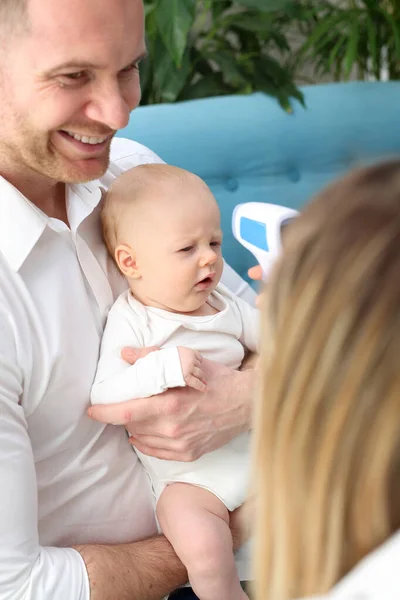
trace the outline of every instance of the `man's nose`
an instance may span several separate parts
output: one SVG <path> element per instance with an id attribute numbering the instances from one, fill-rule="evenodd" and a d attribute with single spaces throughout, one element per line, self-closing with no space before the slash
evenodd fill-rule
<path id="1" fill-rule="evenodd" d="M 96 91 L 96 94 L 86 108 L 86 114 L 90 119 L 106 126 L 111 130 L 115 131 L 124 128 L 129 122 L 130 113 L 138 104 L 140 100 L 140 88 L 133 93 L 127 94 L 120 87 L 116 81 L 115 83 L 104 86 Z"/>
<path id="2" fill-rule="evenodd" d="M 208 248 L 202 255 L 200 259 L 200 267 L 205 267 L 203 266 L 211 265 L 215 263 L 217 259 L 217 255 L 215 251 L 211 248 Z"/>

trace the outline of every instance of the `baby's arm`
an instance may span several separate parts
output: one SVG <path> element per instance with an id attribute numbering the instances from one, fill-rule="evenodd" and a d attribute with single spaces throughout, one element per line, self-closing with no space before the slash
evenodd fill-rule
<path id="1" fill-rule="evenodd" d="M 136 398 L 142 398 L 161 393 L 168 388 L 190 386 L 202 391 L 206 388 L 200 365 L 202 359 L 200 354 L 188 348 L 182 347 L 165 348 L 152 352 L 145 357 L 138 360 L 134 365 L 130 365 L 121 358 L 120 352 L 123 347 L 130 347 L 139 348 L 143 346 L 137 334 L 140 327 L 140 322 L 135 323 L 117 303 L 110 311 L 102 341 L 100 358 L 94 383 L 91 392 L 91 404 L 107 404 L 121 402 Z"/>

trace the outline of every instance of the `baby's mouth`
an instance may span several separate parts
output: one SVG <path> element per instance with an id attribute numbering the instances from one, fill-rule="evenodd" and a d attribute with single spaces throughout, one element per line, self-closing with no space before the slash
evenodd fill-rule
<path id="1" fill-rule="evenodd" d="M 211 273 L 211 274 L 199 281 L 196 285 L 202 288 L 206 288 L 210 286 L 212 283 L 215 276 L 215 273 Z"/>

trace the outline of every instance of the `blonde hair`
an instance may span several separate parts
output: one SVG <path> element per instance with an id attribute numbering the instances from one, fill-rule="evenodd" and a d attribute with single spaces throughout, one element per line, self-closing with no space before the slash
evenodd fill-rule
<path id="1" fill-rule="evenodd" d="M 284 253 L 273 274 L 264 302 L 262 322 L 261 379 L 255 418 L 254 444 L 255 530 L 255 600 L 287 600 L 326 592 L 355 566 L 357 562 L 391 535 L 400 525 L 400 162 L 383 164 L 354 172 L 321 193 L 287 229 Z"/>
<path id="2" fill-rule="evenodd" d="M 191 180 L 206 187 L 206 184 L 196 175 L 178 167 L 161 163 L 149 163 L 140 165 L 126 171 L 115 180 L 108 191 L 103 190 L 102 207 L 100 214 L 103 232 L 103 237 L 110 255 L 115 261 L 115 249 L 120 241 L 120 233 L 126 214 L 127 208 L 137 207 L 141 201 L 149 202 L 151 193 L 159 185 L 162 191 L 164 186 L 170 182 L 180 185 Z M 157 193 L 152 196 L 153 200 L 162 201 L 163 195 L 157 188 Z"/>

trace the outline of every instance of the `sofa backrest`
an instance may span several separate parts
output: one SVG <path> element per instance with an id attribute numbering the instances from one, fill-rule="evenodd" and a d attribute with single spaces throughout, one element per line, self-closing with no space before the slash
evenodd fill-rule
<path id="1" fill-rule="evenodd" d="M 400 155 L 400 82 L 378 83 L 352 83 L 309 86 L 302 88 L 305 96 L 306 109 L 295 101 L 292 114 L 286 114 L 271 97 L 259 93 L 246 96 L 226 96 L 178 103 L 141 107 L 133 112 L 128 126 L 118 134 L 145 144 L 167 162 L 196 173 L 206 181 L 217 198 L 221 211 L 224 234 L 223 252 L 227 261 L 243 276 L 254 262 L 252 256 L 236 242 L 231 233 L 231 215 L 236 204 L 249 201 L 270 202 L 299 208 L 313 195 L 333 179 L 355 166 L 366 164 L 382 158 Z"/>

